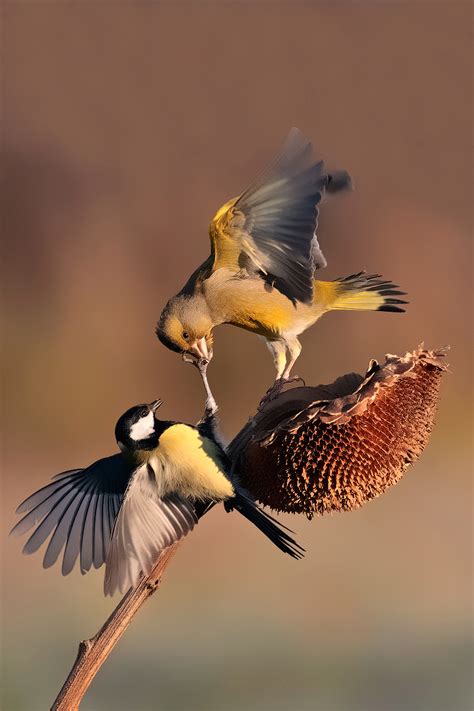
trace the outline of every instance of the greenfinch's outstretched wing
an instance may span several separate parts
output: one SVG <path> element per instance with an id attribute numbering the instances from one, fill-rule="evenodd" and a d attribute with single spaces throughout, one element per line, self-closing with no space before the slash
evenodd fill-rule
<path id="1" fill-rule="evenodd" d="M 104 589 L 105 595 L 113 595 L 116 589 L 123 593 L 136 584 L 141 574 L 149 574 L 162 551 L 178 541 L 193 529 L 198 519 L 192 502 L 177 495 L 159 496 L 154 471 L 149 465 L 145 464 L 134 471 L 115 522 L 106 563 Z"/>
<path id="2" fill-rule="evenodd" d="M 36 526 L 22 550 L 27 554 L 34 553 L 51 535 L 42 563 L 45 568 L 53 566 L 64 547 L 62 572 L 65 576 L 72 570 L 79 555 L 81 574 L 87 572 L 93 564 L 96 569 L 105 562 L 109 546 L 112 529 L 133 468 L 120 453 L 99 460 L 87 468 L 68 471 L 57 476 L 53 481 L 30 496 L 17 508 L 17 513 L 28 512 L 13 528 L 12 533 L 21 534 Z"/>
<path id="3" fill-rule="evenodd" d="M 313 293 L 314 270 L 326 266 L 326 261 L 319 247 L 316 236 L 318 205 L 326 191 L 333 192 L 350 187 L 350 177 L 344 172 L 330 177 L 325 171 L 323 162 L 311 162 L 311 145 L 297 129 L 291 129 L 280 154 L 253 184 L 240 196 L 231 200 L 219 209 L 210 225 L 213 265 L 213 271 L 222 267 L 237 271 L 243 268 L 261 274 L 265 280 L 294 301 L 311 302 Z"/>

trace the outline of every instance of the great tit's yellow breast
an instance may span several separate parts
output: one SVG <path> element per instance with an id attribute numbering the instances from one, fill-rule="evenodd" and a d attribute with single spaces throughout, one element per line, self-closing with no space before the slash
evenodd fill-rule
<path id="1" fill-rule="evenodd" d="M 157 448 L 150 455 L 149 462 L 155 472 L 156 479 L 162 495 L 176 492 L 183 496 L 204 499 L 224 500 L 234 496 L 233 486 L 223 471 L 219 459 L 219 450 L 212 440 L 202 436 L 195 428 L 184 424 L 176 424 L 171 426 L 161 434 Z"/>

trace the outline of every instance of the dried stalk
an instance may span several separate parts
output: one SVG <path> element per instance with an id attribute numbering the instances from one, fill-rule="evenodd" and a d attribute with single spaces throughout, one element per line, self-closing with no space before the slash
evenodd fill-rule
<path id="1" fill-rule="evenodd" d="M 84 695 L 98 671 L 135 616 L 146 601 L 160 587 L 162 576 L 180 543 L 176 543 L 161 554 L 154 568 L 148 577 L 142 577 L 135 588 L 128 591 L 99 631 L 91 638 L 80 643 L 76 660 L 62 688 L 52 706 L 50 711 L 77 711 Z"/>

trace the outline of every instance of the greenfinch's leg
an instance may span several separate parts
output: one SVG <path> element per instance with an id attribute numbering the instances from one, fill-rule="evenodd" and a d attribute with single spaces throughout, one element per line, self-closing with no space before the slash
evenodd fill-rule
<path id="1" fill-rule="evenodd" d="M 295 337 L 286 340 L 286 347 L 288 360 L 287 361 L 286 367 L 281 378 L 285 381 L 290 381 L 290 373 L 293 366 L 300 354 L 302 349 L 301 343 L 299 341 L 297 337 Z M 293 379 L 301 379 L 296 377 Z"/>
<path id="2" fill-rule="evenodd" d="M 282 340 L 273 340 L 273 341 L 265 339 L 266 344 L 272 355 L 275 366 L 277 373 L 275 378 L 275 382 L 280 381 L 284 373 L 287 360 L 286 354 L 287 350 L 285 342 Z"/>

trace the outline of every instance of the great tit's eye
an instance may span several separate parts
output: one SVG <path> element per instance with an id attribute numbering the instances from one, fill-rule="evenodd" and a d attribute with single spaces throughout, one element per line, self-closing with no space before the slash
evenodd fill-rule
<path id="1" fill-rule="evenodd" d="M 183 331 L 182 335 L 185 340 L 188 340 L 189 338 L 189 333 L 185 331 Z"/>
<path id="2" fill-rule="evenodd" d="M 139 417 L 141 418 L 146 417 L 148 413 L 148 409 L 146 408 L 142 408 L 139 412 Z"/>

